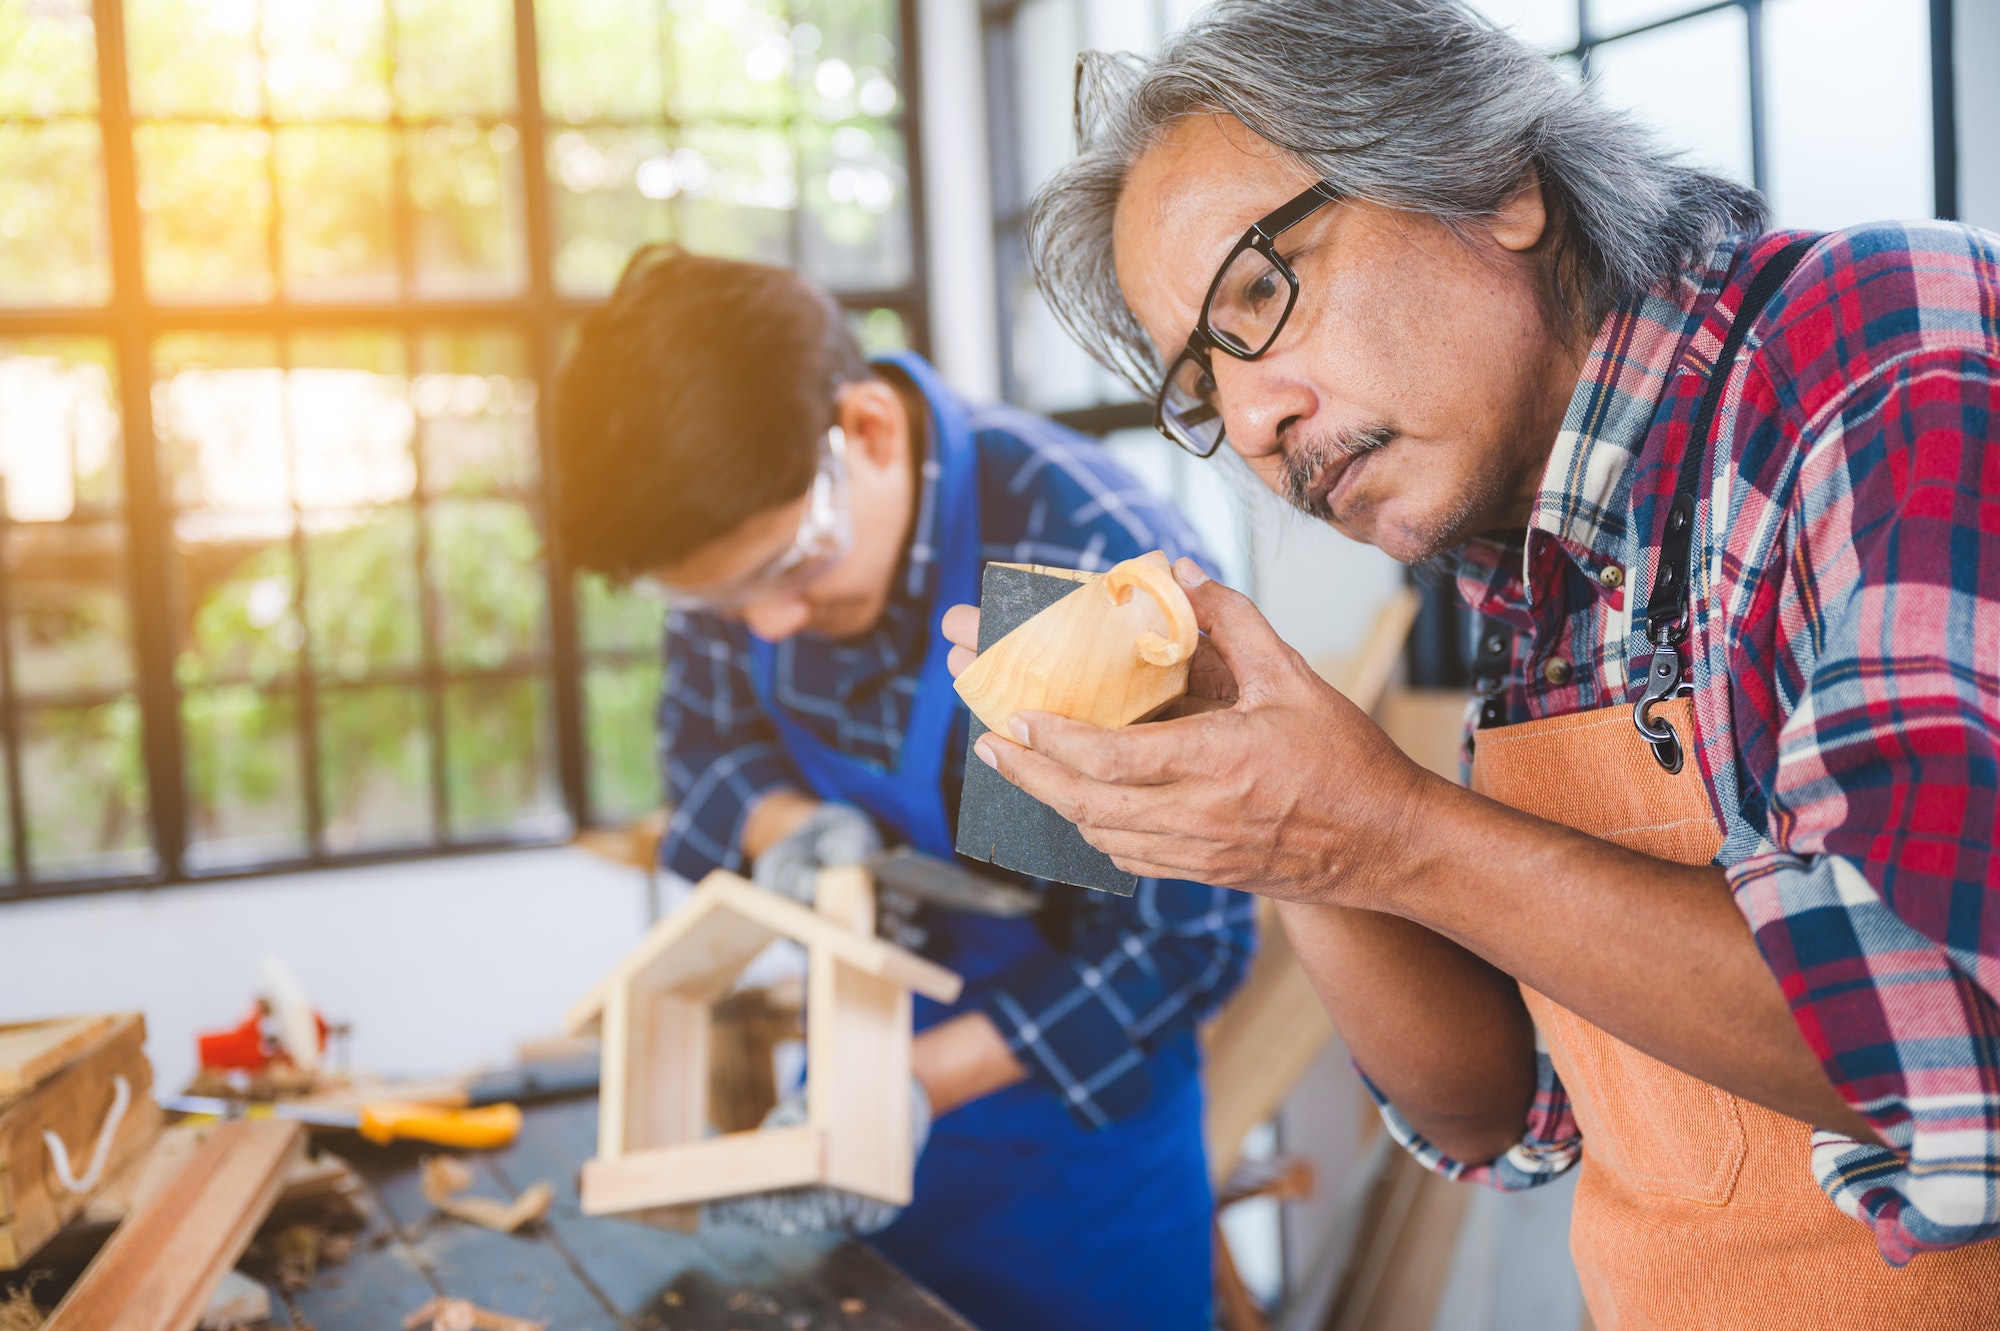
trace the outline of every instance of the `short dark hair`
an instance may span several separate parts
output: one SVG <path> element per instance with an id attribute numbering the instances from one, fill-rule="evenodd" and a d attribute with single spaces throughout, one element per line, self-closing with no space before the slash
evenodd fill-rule
<path id="1" fill-rule="evenodd" d="M 554 405 L 555 525 L 570 563 L 621 580 L 685 558 L 759 513 L 802 497 L 816 472 L 818 441 L 832 423 L 838 388 L 872 374 L 838 305 L 825 291 L 789 269 L 691 254 L 672 245 L 653 245 L 634 253 L 608 302 L 585 318 L 559 377 Z"/>

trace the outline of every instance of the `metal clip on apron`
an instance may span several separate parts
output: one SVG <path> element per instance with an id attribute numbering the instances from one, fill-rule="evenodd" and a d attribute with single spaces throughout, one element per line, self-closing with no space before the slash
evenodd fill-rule
<path id="1" fill-rule="evenodd" d="M 914 1203 L 871 1243 L 987 1331 L 1200 1331 L 1209 1325 L 1210 1197 L 1202 1145 L 1200 1084 L 1191 1072 L 1174 1080 L 1156 1075 L 1154 1102 L 1142 1114 L 1100 1134 L 1081 1129 L 1047 1089 L 1024 1082 L 940 1118 L 918 1166 Z M 934 623 L 897 765 L 891 770 L 837 751 L 792 717 L 775 694 L 777 646 L 752 638 L 752 685 L 796 768 L 820 798 L 858 804 L 920 850 L 950 860 L 955 847 L 941 782 L 948 748 L 965 744 L 960 706 L 947 666 L 950 645 Z M 925 361 L 899 353 L 886 359 L 911 379 L 929 403 L 938 463 L 939 614 L 946 605 L 978 603 L 981 550 L 977 452 L 959 402 Z M 984 980 L 1048 948 L 1030 922 L 939 912 L 926 953 L 965 976 L 969 999 L 948 1010 L 919 997 L 915 1023 L 920 1030 L 972 1006 Z"/>
<path id="2" fill-rule="evenodd" d="M 1570 1245 L 1598 1331 L 1963 1331 L 2000 1326 L 2000 1242 L 1920 1256 L 1900 1270 L 1884 1263 L 1868 1230 L 1833 1207 L 1812 1178 L 1809 1126 L 1722 1091 L 1649 1057 L 1523 985 L 1523 996 L 1572 1102 L 1584 1140 Z M 1692 705 L 1678 653 L 1686 638 L 1696 503 L 1710 431 L 1737 353 L 1762 307 L 1809 246 L 1805 239 L 1787 246 L 1756 275 L 1723 345 L 1686 445 L 1647 611 L 1654 651 L 1644 693 L 1630 712 L 1621 705 L 1477 732 L 1472 787 L 1504 803 L 1659 858 L 1687 864 L 1711 864 L 1724 839 L 1698 768 L 1685 760 L 1694 742 Z"/>

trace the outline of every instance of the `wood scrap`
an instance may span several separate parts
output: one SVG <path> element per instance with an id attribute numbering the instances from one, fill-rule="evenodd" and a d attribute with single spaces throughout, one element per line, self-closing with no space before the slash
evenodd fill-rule
<path id="1" fill-rule="evenodd" d="M 193 1331 L 223 1277 L 233 1268 L 275 1202 L 285 1171 L 303 1149 L 304 1129 L 296 1122 L 272 1119 L 220 1123 L 160 1192 L 126 1219 L 51 1316 L 44 1331 Z"/>
<path id="2" fill-rule="evenodd" d="M 263 1284 L 235 1271 L 226 1274 L 205 1309 L 199 1324 L 201 1331 L 243 1331 L 269 1321 L 273 1310 L 270 1294 Z"/>
<path id="3" fill-rule="evenodd" d="M 38 1271 L 29 1275 L 21 1284 L 0 1290 L 0 1331 L 40 1331 L 44 1324 L 44 1318 L 32 1296 L 33 1287 L 47 1277 L 47 1272 Z"/>
<path id="4" fill-rule="evenodd" d="M 438 1298 L 429 1301 L 405 1317 L 402 1325 L 406 1331 L 417 1331 L 428 1324 L 432 1331 L 547 1331 L 549 1322 L 515 1317 L 478 1307 L 468 1300 L 455 1298 Z"/>
<path id="5" fill-rule="evenodd" d="M 0 1100 L 28 1091 L 102 1039 L 118 1018 L 112 1015 L 93 1015 L 14 1024 L 0 1025 Z"/>
<path id="6" fill-rule="evenodd" d="M 95 1041 L 28 1090 L 0 1102 L 0 1269 L 17 1268 L 42 1249 L 86 1204 L 97 1183 L 85 1180 L 108 1178 L 151 1145 L 160 1130 L 161 1114 L 151 1095 L 151 1069 L 144 1052 L 144 1020 L 136 1013 L 107 1017 Z M 74 1171 L 76 1188 L 58 1176 L 49 1139 L 54 1136 Z M 42 1065 L 46 1060 L 31 1055 L 26 1064 Z"/>
<path id="7" fill-rule="evenodd" d="M 421 1187 L 426 1198 L 439 1212 L 504 1233 L 513 1233 L 525 1225 L 542 1219 L 551 1207 L 554 1195 L 552 1185 L 545 1181 L 537 1181 L 509 1203 L 486 1197 L 462 1195 L 476 1181 L 472 1168 L 459 1158 L 433 1155 L 422 1162 Z"/>

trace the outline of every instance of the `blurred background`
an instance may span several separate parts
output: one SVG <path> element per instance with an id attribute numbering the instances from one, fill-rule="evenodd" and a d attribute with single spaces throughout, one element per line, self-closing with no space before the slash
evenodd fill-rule
<path id="1" fill-rule="evenodd" d="M 564 844 L 658 809 L 652 723 L 662 607 L 566 569 L 541 528 L 546 391 L 571 329 L 643 241 L 796 265 L 837 292 L 865 346 L 924 350 L 968 393 L 1012 399 L 1100 435 L 1151 484 L 1183 501 L 1226 566 L 1310 658 L 1350 653 L 1404 574 L 1379 555 L 1302 524 L 1151 434 L 1149 411 L 1069 344 L 1036 295 L 1020 242 L 1027 199 L 1069 149 L 1073 57 L 1080 48 L 1153 49 L 1196 8 L 1182 0 L 0 0 L 0 904 L 0 1017 L 144 1007 L 164 1082 L 187 1070 L 193 1029 L 232 1014 L 264 949 L 281 950 L 325 1008 L 355 1021 L 354 1058 L 384 1072 L 413 1072 L 502 1056 L 516 1038 L 543 1030 L 644 925 L 650 906 L 644 879 Z M 1781 226 L 1832 227 L 1883 217 L 1954 217 L 2000 226 L 2000 6 L 1987 0 L 1483 0 L 1479 7 L 1707 166 L 1765 189 Z M 1269 1212 L 1245 1272 L 1267 1296 L 1300 1279 L 1323 1236 Z M 1437 688 L 1463 683 L 1462 623 L 1433 593 L 1406 661 L 1410 679 Z M 1271 1138 L 1356 1131 L 1337 1056 Z"/>

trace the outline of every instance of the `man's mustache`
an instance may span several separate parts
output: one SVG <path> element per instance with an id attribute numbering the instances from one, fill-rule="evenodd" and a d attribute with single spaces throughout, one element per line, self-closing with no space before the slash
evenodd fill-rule
<path id="1" fill-rule="evenodd" d="M 1285 453 L 1285 498 L 1297 509 L 1316 519 L 1325 520 L 1332 516 L 1327 495 L 1314 495 L 1313 487 L 1323 471 L 1338 457 L 1350 458 L 1384 448 L 1396 438 L 1396 432 L 1386 425 L 1379 424 L 1359 430 L 1341 430 L 1316 435 Z"/>

